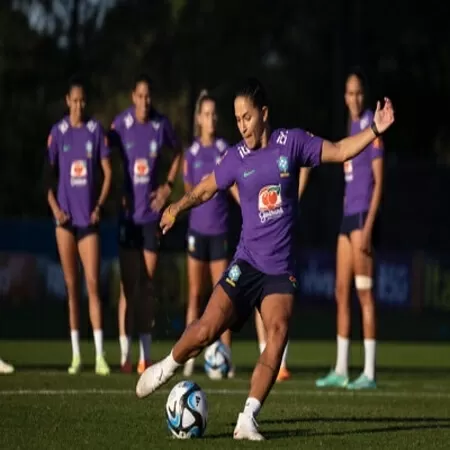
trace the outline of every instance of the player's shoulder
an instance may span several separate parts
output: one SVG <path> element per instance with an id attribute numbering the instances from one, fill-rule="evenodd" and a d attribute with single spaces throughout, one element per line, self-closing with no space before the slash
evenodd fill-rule
<path id="1" fill-rule="evenodd" d="M 221 138 L 217 138 L 215 141 L 215 146 L 220 154 L 226 153 L 225 152 L 229 146 L 229 145 L 225 140 Z"/>
<path id="2" fill-rule="evenodd" d="M 271 144 L 275 145 L 284 146 L 288 146 L 292 144 L 296 141 L 305 139 L 309 136 L 314 136 L 308 132 L 301 128 L 278 128 L 272 132 L 270 139 Z"/>
<path id="3" fill-rule="evenodd" d="M 373 120 L 374 116 L 374 114 L 372 110 L 368 109 L 366 110 L 365 110 L 361 116 L 359 123 L 361 131 L 362 130 L 363 130 L 370 126 Z"/>
<path id="4" fill-rule="evenodd" d="M 150 116 L 149 117 L 151 126 L 152 126 L 155 131 L 157 131 L 162 128 L 169 126 L 171 126 L 171 123 L 167 116 L 161 113 L 157 110 L 153 108 L 152 108 L 150 112 Z"/>
<path id="5" fill-rule="evenodd" d="M 51 134 L 55 136 L 58 136 L 66 134 L 70 127 L 69 121 L 68 117 L 65 116 L 60 120 L 53 125 L 51 129 Z"/>
<path id="6" fill-rule="evenodd" d="M 135 121 L 135 120 L 132 107 L 130 107 L 118 113 L 115 117 L 112 123 L 111 128 L 118 130 L 128 129 L 132 127 L 134 125 Z"/>
<path id="7" fill-rule="evenodd" d="M 195 157 L 197 156 L 199 152 L 201 147 L 199 142 L 196 140 L 194 140 L 190 146 L 186 149 L 185 153 L 187 157 Z"/>
<path id="8" fill-rule="evenodd" d="M 96 133 L 101 130 L 102 126 L 98 120 L 94 118 L 88 118 L 86 121 L 85 126 L 87 130 L 91 133 Z"/>

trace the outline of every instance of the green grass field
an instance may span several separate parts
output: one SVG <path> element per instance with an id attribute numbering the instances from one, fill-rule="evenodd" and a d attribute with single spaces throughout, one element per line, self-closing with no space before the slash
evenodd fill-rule
<path id="1" fill-rule="evenodd" d="M 435 344 L 411 344 L 381 343 L 378 348 L 378 390 L 370 392 L 350 392 L 343 390 L 319 390 L 314 387 L 314 379 L 329 370 L 334 358 L 334 342 L 291 342 L 289 362 L 294 375 L 292 380 L 275 386 L 258 419 L 260 430 L 269 441 L 262 443 L 232 441 L 232 434 L 236 418 L 245 400 L 252 366 L 257 356 L 256 342 L 236 342 L 233 353 L 237 369 L 237 379 L 212 382 L 207 379 L 200 368 L 192 378 L 206 390 L 209 404 L 209 422 L 205 437 L 199 440 L 181 441 L 170 438 L 165 422 L 164 407 L 169 390 L 182 375 L 149 398 L 139 401 L 133 393 L 137 376 L 114 373 L 104 379 L 93 374 L 93 346 L 87 342 L 81 346 L 86 366 L 82 375 L 72 377 L 65 373 L 70 357 L 70 342 L 27 342 L 0 342 L 0 355 L 16 364 L 17 374 L 0 377 L 0 449 L 112 449 L 164 449 L 177 448 L 200 449 L 232 449 L 261 447 L 280 449 L 450 449 L 450 346 Z M 362 360 L 362 349 L 359 343 L 352 346 L 352 374 L 357 376 Z M 119 354 L 115 341 L 106 344 L 107 359 L 114 365 L 118 360 Z M 154 358 L 164 357 L 171 343 L 154 343 Z"/>

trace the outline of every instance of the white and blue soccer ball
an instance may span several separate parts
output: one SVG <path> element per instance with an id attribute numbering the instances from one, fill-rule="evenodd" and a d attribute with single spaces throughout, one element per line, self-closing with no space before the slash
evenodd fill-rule
<path id="1" fill-rule="evenodd" d="M 195 383 L 191 381 L 182 381 L 174 386 L 169 395 L 166 404 L 166 411 L 167 425 L 173 436 L 179 439 L 184 439 L 197 438 L 203 436 L 206 428 L 208 416 L 208 411 L 206 395 L 202 389 Z"/>
<path id="2" fill-rule="evenodd" d="M 231 352 L 228 346 L 224 344 L 219 340 L 217 340 L 206 349 L 204 355 L 205 362 L 204 367 L 206 373 L 210 379 L 217 380 L 227 377 L 229 371 L 231 367 Z"/>

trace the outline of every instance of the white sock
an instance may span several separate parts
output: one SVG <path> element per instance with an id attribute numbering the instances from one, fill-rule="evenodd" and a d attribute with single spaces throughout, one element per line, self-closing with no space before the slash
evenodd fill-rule
<path id="1" fill-rule="evenodd" d="M 80 345 L 79 334 L 78 330 L 71 330 L 70 335 L 71 335 L 72 353 L 73 357 L 80 357 Z"/>
<path id="2" fill-rule="evenodd" d="M 121 365 L 122 365 L 127 361 L 131 358 L 130 357 L 131 337 L 126 335 L 121 335 L 119 338 L 120 345 L 121 359 Z"/>
<path id="3" fill-rule="evenodd" d="M 259 400 L 253 397 L 249 397 L 246 401 L 243 413 L 252 417 L 256 418 L 261 408 L 261 404 Z"/>
<path id="4" fill-rule="evenodd" d="M 376 348 L 376 339 L 364 339 L 364 350 L 365 354 L 364 359 L 364 375 L 371 380 L 375 380 L 375 370 Z"/>
<path id="5" fill-rule="evenodd" d="M 260 354 L 263 353 L 264 350 L 266 346 L 266 342 L 264 341 L 260 342 L 259 341 L 259 346 Z"/>
<path id="6" fill-rule="evenodd" d="M 164 370 L 170 373 L 171 373 L 175 372 L 177 368 L 179 368 L 182 364 L 179 363 L 174 360 L 173 355 L 173 349 L 170 354 L 163 360 L 162 359 L 162 364 L 164 368 Z"/>
<path id="7" fill-rule="evenodd" d="M 347 376 L 348 374 L 348 356 L 349 352 L 350 340 L 347 338 L 342 337 L 338 335 L 337 338 L 337 358 L 335 372 L 340 375 Z"/>
<path id="8" fill-rule="evenodd" d="M 286 368 L 286 362 L 288 350 L 288 348 L 289 340 L 286 344 L 286 345 L 283 352 L 281 364 L 281 368 Z"/>
<path id="9" fill-rule="evenodd" d="M 93 331 L 94 340 L 96 355 L 98 357 L 103 356 L 103 334 L 102 329 L 98 329 Z"/>
<path id="10" fill-rule="evenodd" d="M 139 344 L 140 351 L 140 355 L 139 360 L 142 361 L 150 361 L 150 350 L 152 338 L 151 334 L 147 333 L 148 334 L 140 334 L 139 339 L 140 337 L 140 346 Z"/>

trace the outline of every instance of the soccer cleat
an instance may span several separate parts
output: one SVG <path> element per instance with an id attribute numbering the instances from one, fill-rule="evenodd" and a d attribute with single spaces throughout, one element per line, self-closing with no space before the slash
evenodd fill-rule
<path id="1" fill-rule="evenodd" d="M 258 432 L 258 426 L 254 418 L 241 412 L 238 417 L 237 423 L 234 432 L 233 436 L 235 440 L 240 440 L 261 441 L 265 440 L 263 436 Z"/>
<path id="2" fill-rule="evenodd" d="M 0 374 L 10 374 L 14 373 L 14 369 L 15 370 L 13 366 L 0 359 Z"/>
<path id="3" fill-rule="evenodd" d="M 165 369 L 163 364 L 164 360 L 152 365 L 145 370 L 140 377 L 136 386 L 136 395 L 140 398 L 146 397 L 158 389 L 167 382 L 175 375 L 175 371 L 169 371 Z"/>
<path id="4" fill-rule="evenodd" d="M 276 382 L 281 382 L 289 380 L 291 378 L 291 374 L 289 370 L 285 367 L 280 367 L 280 369 L 277 377 Z"/>
<path id="5" fill-rule="evenodd" d="M 149 367 L 151 366 L 151 362 L 149 361 L 140 360 L 137 367 L 137 373 L 140 375 Z"/>
<path id="6" fill-rule="evenodd" d="M 324 377 L 316 380 L 316 387 L 340 387 L 344 388 L 348 385 L 349 381 L 348 377 L 337 373 L 333 369 Z"/>
<path id="7" fill-rule="evenodd" d="M 121 373 L 128 374 L 132 373 L 132 365 L 130 361 L 128 360 L 121 364 L 121 365 L 120 369 Z"/>
<path id="8" fill-rule="evenodd" d="M 110 374 L 110 369 L 104 357 L 102 356 L 97 356 L 96 361 L 95 369 L 95 373 L 98 375 L 105 376 Z"/>
<path id="9" fill-rule="evenodd" d="M 351 382 L 347 385 L 347 389 L 352 390 L 372 389 L 376 389 L 377 386 L 375 380 L 372 380 L 368 378 L 365 374 L 361 374 L 357 379 Z"/>
<path id="10" fill-rule="evenodd" d="M 71 364 L 69 368 L 68 369 L 68 374 L 73 375 L 75 375 L 81 372 L 82 365 L 81 364 L 81 360 L 80 356 L 73 356 Z"/>
<path id="11" fill-rule="evenodd" d="M 190 358 L 185 364 L 184 366 L 183 373 L 184 376 L 189 377 L 193 374 L 194 370 L 195 358 Z"/>
<path id="12" fill-rule="evenodd" d="M 235 378 L 235 366 L 233 365 L 231 365 L 227 375 L 228 379 L 232 379 Z"/>

